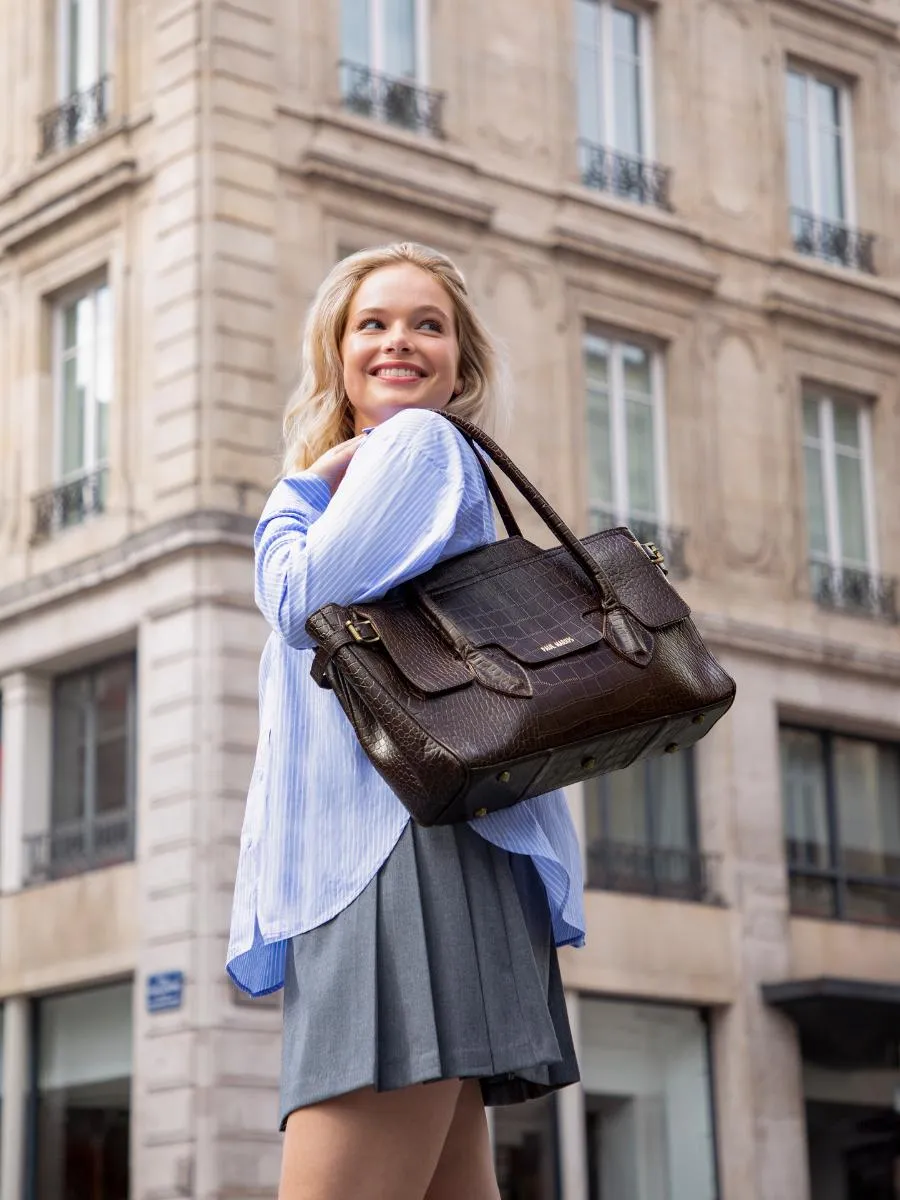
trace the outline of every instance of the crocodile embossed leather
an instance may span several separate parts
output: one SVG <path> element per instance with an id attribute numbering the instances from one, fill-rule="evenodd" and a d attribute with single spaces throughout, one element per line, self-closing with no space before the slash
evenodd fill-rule
<path id="1" fill-rule="evenodd" d="M 471 819 L 586 778 L 626 767 L 636 760 L 690 746 L 704 736 L 733 703 L 736 686 L 702 641 L 685 602 L 668 583 L 656 557 L 641 546 L 627 528 L 608 529 L 580 540 L 494 441 L 470 422 L 443 413 L 468 439 L 483 448 L 555 534 L 561 545 L 545 551 L 524 539 L 493 473 L 478 455 L 509 537 L 444 561 L 377 601 L 346 607 L 327 605 L 310 616 L 305 627 L 317 644 L 311 675 L 320 686 L 333 688 L 369 759 L 418 823 L 429 826 Z"/>

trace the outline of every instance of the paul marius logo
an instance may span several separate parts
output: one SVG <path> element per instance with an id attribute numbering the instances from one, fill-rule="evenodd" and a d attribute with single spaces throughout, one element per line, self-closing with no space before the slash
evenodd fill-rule
<path id="1" fill-rule="evenodd" d="M 575 639 L 571 636 L 570 636 L 542 645 L 538 648 L 543 652 L 549 652 L 553 650 L 573 643 Z"/>

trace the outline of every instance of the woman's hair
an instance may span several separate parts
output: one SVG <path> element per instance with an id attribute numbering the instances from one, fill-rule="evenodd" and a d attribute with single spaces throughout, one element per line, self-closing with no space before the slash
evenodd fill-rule
<path id="1" fill-rule="evenodd" d="M 359 251 L 338 262 L 322 283 L 308 313 L 303 336 L 301 378 L 288 403 L 284 419 L 285 454 L 283 468 L 286 475 L 306 468 L 327 450 L 354 435 L 353 411 L 344 388 L 341 348 L 351 302 L 358 287 L 371 271 L 406 261 L 430 273 L 445 288 L 453 303 L 459 349 L 458 377 L 463 390 L 446 405 L 447 410 L 475 422 L 492 424 L 501 401 L 498 392 L 499 359 L 495 344 L 473 308 L 461 272 L 447 256 L 422 244 L 403 242 Z"/>

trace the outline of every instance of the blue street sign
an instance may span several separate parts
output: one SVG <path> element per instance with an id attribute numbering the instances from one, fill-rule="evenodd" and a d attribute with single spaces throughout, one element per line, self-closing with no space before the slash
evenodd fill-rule
<path id="1" fill-rule="evenodd" d="M 171 971 L 150 975 L 147 980 L 147 1010 L 151 1013 L 176 1009 L 181 1007 L 183 995 L 184 976 L 182 971 Z"/>

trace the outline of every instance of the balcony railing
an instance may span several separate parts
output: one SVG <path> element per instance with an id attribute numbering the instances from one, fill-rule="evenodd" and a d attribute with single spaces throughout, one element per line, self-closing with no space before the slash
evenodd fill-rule
<path id="1" fill-rule="evenodd" d="M 799 253 L 819 258 L 825 261 L 875 275 L 874 254 L 875 235 L 862 232 L 842 223 L 828 221 L 803 210 L 791 208 L 791 226 L 794 249 Z"/>
<path id="2" fill-rule="evenodd" d="M 849 614 L 894 622 L 898 621 L 897 588 L 896 578 L 879 575 L 863 569 L 834 566 L 815 561 L 810 563 L 811 590 L 814 601 L 822 607 L 845 612 Z"/>
<path id="3" fill-rule="evenodd" d="M 592 528 L 599 530 L 619 525 L 627 525 L 640 543 L 654 543 L 663 555 L 665 569 L 671 579 L 675 580 L 688 578 L 690 571 L 685 552 L 688 531 L 650 520 L 627 517 L 621 520 L 604 508 L 591 506 L 591 516 Z"/>
<path id="4" fill-rule="evenodd" d="M 418 85 L 412 81 L 394 78 L 358 64 L 342 61 L 340 65 L 344 108 L 353 113 L 368 117 L 418 133 L 428 134 L 436 138 L 443 138 L 443 114 L 444 94 Z"/>
<path id="5" fill-rule="evenodd" d="M 587 852 L 587 886 L 591 888 L 697 902 L 719 903 L 716 873 L 717 860 L 699 850 L 600 840 L 589 845 Z"/>
<path id="6" fill-rule="evenodd" d="M 47 831 L 26 838 L 26 883 L 33 884 L 58 879 L 131 860 L 134 854 L 134 817 L 131 809 L 124 809 L 96 816 L 93 819 L 55 824 Z"/>
<path id="7" fill-rule="evenodd" d="M 627 155 L 581 138 L 578 143 L 581 178 L 584 185 L 641 204 L 651 205 L 670 212 L 672 208 L 669 195 L 671 174 L 669 169 L 643 159 Z"/>
<path id="8" fill-rule="evenodd" d="M 102 467 L 37 494 L 32 499 L 32 542 L 45 540 L 60 530 L 82 523 L 87 517 L 101 513 L 105 510 L 108 481 L 108 468 Z"/>
<path id="9" fill-rule="evenodd" d="M 40 153 L 42 157 L 82 142 L 106 125 L 109 118 L 109 103 L 111 76 L 105 75 L 89 88 L 71 95 L 59 105 L 40 116 Z"/>

